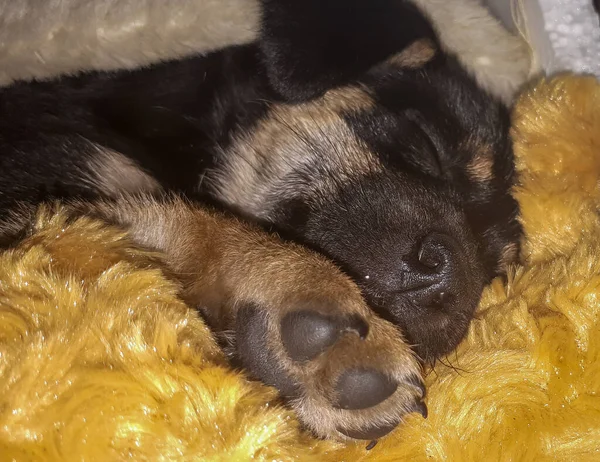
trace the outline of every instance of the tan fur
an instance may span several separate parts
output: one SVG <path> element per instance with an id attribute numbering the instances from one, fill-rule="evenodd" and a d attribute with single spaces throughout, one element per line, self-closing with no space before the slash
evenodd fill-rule
<path id="1" fill-rule="evenodd" d="M 339 181 L 352 177 L 377 171 L 380 167 L 379 162 L 362 141 L 357 138 L 342 117 L 343 113 L 368 109 L 375 104 L 367 90 L 356 86 L 350 86 L 328 92 L 318 100 L 296 105 L 273 104 L 266 118 L 248 133 L 239 136 L 222 156 L 226 161 L 224 168 L 217 175 L 209 172 L 203 181 L 212 182 L 219 195 L 226 203 L 235 204 L 248 212 L 258 216 L 269 213 L 270 204 L 281 203 L 281 196 L 292 198 L 309 192 L 306 188 L 310 187 L 312 196 L 330 193 L 334 185 L 327 183 L 328 175 L 321 175 L 322 183 L 312 181 L 310 186 L 298 175 L 312 166 L 320 165 L 322 169 L 335 171 L 334 177 Z M 271 191 L 277 191 L 278 197 L 270 197 Z M 260 210 L 255 207 L 260 203 Z"/>
<path id="2" fill-rule="evenodd" d="M 509 266 L 518 262 L 519 254 L 519 246 L 515 243 L 511 243 L 506 245 L 502 251 L 499 260 L 498 266 L 498 270 L 502 272 L 506 272 Z"/>
<path id="3" fill-rule="evenodd" d="M 321 101 L 317 101 L 315 105 L 320 106 L 323 111 L 346 112 L 351 112 L 365 110 L 374 108 L 376 104 L 368 88 L 356 85 L 342 87 L 333 89 L 326 92 Z"/>
<path id="4" fill-rule="evenodd" d="M 435 46 L 429 39 L 421 39 L 414 42 L 401 52 L 394 55 L 386 60 L 387 64 L 404 68 L 412 68 L 412 69 L 421 67 L 433 59 L 437 51 Z"/>
<path id="5" fill-rule="evenodd" d="M 145 172 L 132 160 L 120 153 L 94 144 L 94 152 L 88 164 L 92 175 L 83 180 L 90 183 L 108 197 L 114 197 L 116 193 L 156 192 L 161 189 L 160 184 L 150 175 Z"/>
<path id="6" fill-rule="evenodd" d="M 483 183 L 488 182 L 493 179 L 493 173 L 494 159 L 492 153 L 488 147 L 479 146 L 474 149 L 475 154 L 467 166 L 467 173 L 473 181 Z"/>

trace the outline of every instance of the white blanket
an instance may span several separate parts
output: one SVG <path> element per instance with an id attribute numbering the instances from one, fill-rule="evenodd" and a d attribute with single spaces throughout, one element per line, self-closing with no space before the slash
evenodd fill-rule
<path id="1" fill-rule="evenodd" d="M 42 78 L 85 69 L 107 69 L 129 68 L 192 53 L 205 52 L 226 45 L 251 41 L 256 35 L 259 22 L 257 0 L 0 0 L 0 85 L 16 79 Z M 511 34 L 476 0 L 413 0 L 431 17 L 448 48 L 455 51 L 486 88 L 508 101 L 527 77 L 530 69 L 528 49 L 523 40 Z"/>

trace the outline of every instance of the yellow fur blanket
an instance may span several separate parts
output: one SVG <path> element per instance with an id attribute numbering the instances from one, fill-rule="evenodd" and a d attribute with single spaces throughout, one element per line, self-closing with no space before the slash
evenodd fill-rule
<path id="1" fill-rule="evenodd" d="M 491 461 L 600 461 L 600 84 L 593 78 L 567 76 L 540 83 L 521 98 L 514 115 L 514 135 L 522 184 L 515 192 L 521 204 L 526 235 L 523 251 L 524 266 L 512 269 L 506 285 L 498 279 L 486 291 L 469 335 L 454 355 L 427 376 L 429 419 L 408 417 L 406 423 L 368 452 L 364 444 L 346 445 L 315 440 L 300 431 L 293 416 L 277 402 L 275 392 L 230 369 L 200 319 L 176 298 L 176 287 L 151 266 L 151 256 L 135 250 L 124 235 L 86 218 L 67 224 L 62 216 L 40 213 L 34 236 L 0 257 L 0 461 L 116 460 L 155 461 L 237 460 L 394 461 L 402 460 Z"/>

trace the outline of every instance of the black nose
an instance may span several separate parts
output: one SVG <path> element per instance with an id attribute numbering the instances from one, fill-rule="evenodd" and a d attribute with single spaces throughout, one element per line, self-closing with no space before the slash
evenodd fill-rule
<path id="1" fill-rule="evenodd" d="M 451 311 L 460 292 L 461 281 L 464 281 L 465 256 L 458 242 L 451 236 L 439 233 L 433 233 L 424 238 L 418 245 L 415 253 L 409 257 L 407 264 L 407 275 L 400 290 L 419 308 L 427 310 Z"/>

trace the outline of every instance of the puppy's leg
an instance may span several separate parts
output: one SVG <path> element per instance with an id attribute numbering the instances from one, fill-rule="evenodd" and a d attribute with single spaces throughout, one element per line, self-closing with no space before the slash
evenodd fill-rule
<path id="1" fill-rule="evenodd" d="M 126 226 L 136 243 L 163 251 L 169 268 L 183 283 L 183 296 L 189 304 L 202 310 L 214 331 L 234 336 L 236 357 L 251 375 L 277 388 L 295 410 L 303 423 L 321 437 L 374 439 L 386 434 L 398 424 L 406 413 L 427 411 L 422 401 L 424 390 L 420 377 L 420 367 L 396 327 L 374 315 L 365 304 L 357 287 L 328 260 L 299 246 L 286 243 L 237 220 L 204 210 L 176 199 L 159 202 L 149 199 L 127 200 L 75 206 L 81 211 L 97 215 L 110 222 Z"/>

